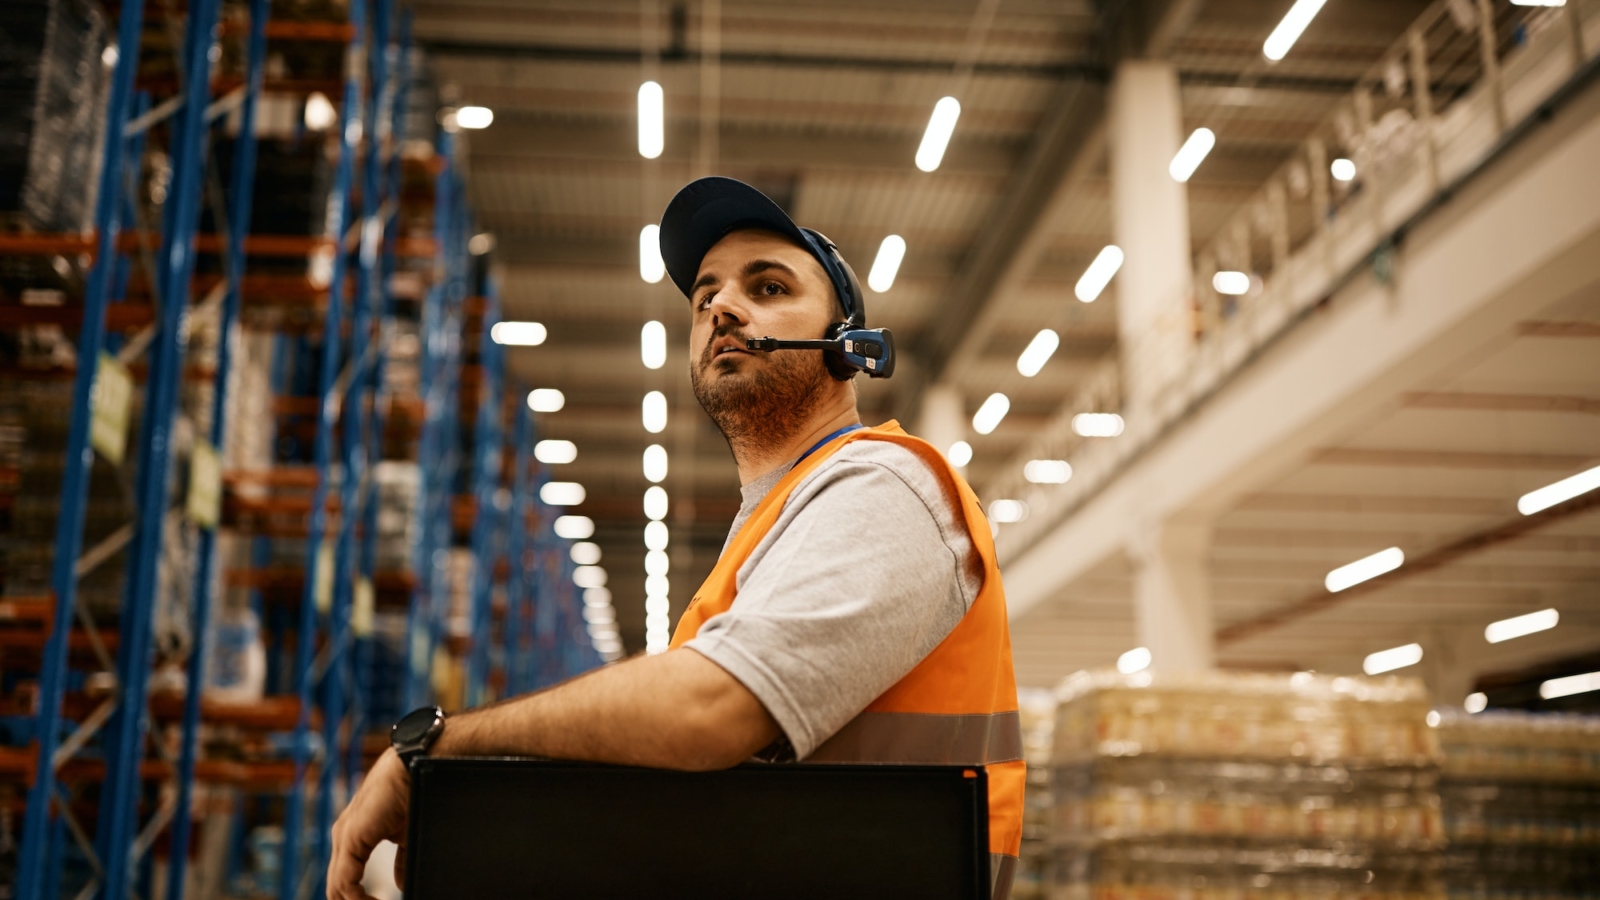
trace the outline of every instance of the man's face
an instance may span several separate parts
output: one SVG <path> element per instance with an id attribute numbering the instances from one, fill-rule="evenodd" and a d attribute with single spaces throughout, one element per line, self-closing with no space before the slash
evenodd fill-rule
<path id="1" fill-rule="evenodd" d="M 831 382 L 819 351 L 752 352 L 745 349 L 745 339 L 769 336 L 785 339 L 817 339 L 838 316 L 837 300 L 821 266 L 810 254 L 775 233 L 746 229 L 726 236 L 704 256 L 690 300 L 692 315 L 690 372 L 697 398 L 730 440 L 757 439 L 768 432 L 779 438 L 817 404 L 819 391 Z"/>

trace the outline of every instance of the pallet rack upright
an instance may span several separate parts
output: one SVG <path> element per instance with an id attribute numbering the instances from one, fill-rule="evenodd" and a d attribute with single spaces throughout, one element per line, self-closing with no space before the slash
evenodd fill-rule
<path id="1" fill-rule="evenodd" d="M 373 484 L 390 427 L 385 370 L 396 307 L 397 258 L 433 254 L 433 276 L 420 305 L 420 425 L 417 518 L 407 610 L 405 693 L 412 706 L 436 696 L 430 678 L 441 650 L 467 651 L 467 697 L 475 701 L 568 676 L 598 662 L 576 614 L 568 543 L 549 532 L 555 512 L 533 498 L 544 477 L 528 459 L 535 422 L 518 402 L 512 429 L 504 427 L 504 351 L 489 338 L 499 310 L 493 289 L 478 315 L 469 315 L 469 217 L 453 135 L 441 132 L 433 158 L 433 239 L 400 247 L 403 167 L 400 136 L 411 76 L 404 20 L 393 67 L 389 62 L 391 0 L 351 0 L 347 22 L 269 22 L 270 0 L 248 0 L 242 84 L 223 93 L 214 52 L 224 29 L 221 0 L 190 0 L 184 22 L 176 88 L 140 70 L 145 22 L 141 0 L 121 4 L 92 235 L 0 235 L 0 255 L 92 254 L 79 309 L 0 308 L 0 327 L 79 324 L 49 599 L 0 609 L 0 627 L 16 625 L 18 608 L 38 609 L 40 666 L 30 714 L 0 722 L 32 742 L 26 750 L 0 748 L 4 769 L 27 783 L 17 885 L 22 898 L 55 897 L 63 887 L 69 834 L 89 867 L 70 886 L 84 896 L 151 895 L 154 849 L 171 847 L 165 872 L 167 900 L 184 897 L 199 783 L 283 796 L 282 875 L 270 890 L 285 900 L 319 888 L 328 830 L 343 792 L 354 787 L 362 765 L 373 648 L 368 628 L 378 575 L 379 502 Z M 337 153 L 321 237 L 252 233 L 256 149 L 269 40 L 344 42 L 343 88 L 335 133 Z M 281 334 L 273 340 L 269 403 L 291 417 L 307 407 L 314 417 L 311 465 L 254 472 L 221 469 L 230 429 L 230 378 L 241 364 L 239 332 L 269 307 L 268 328 L 283 329 L 324 297 L 319 344 Z M 124 364 L 148 348 L 150 360 L 133 459 L 137 461 L 136 520 L 84 552 L 96 386 L 120 368 L 102 360 L 111 349 Z M 218 581 L 250 590 L 260 620 L 273 619 L 267 698 L 255 704 L 219 704 L 204 696 Z M 210 489 L 222 511 L 174 533 L 195 536 L 191 585 L 183 586 L 190 636 L 181 695 L 151 692 L 157 595 L 166 596 L 175 465 L 188 462 L 190 500 Z M 79 580 L 126 547 L 126 581 L 115 629 L 100 627 L 77 597 Z M 145 137 L 164 128 L 170 168 L 156 254 L 141 219 Z M 450 562 L 459 511 L 476 511 L 470 538 L 469 641 L 450 638 Z M 204 756 L 201 733 L 216 724 L 242 726 L 290 757 L 242 764 Z M 326 251 L 332 261 L 327 281 L 245 271 L 253 258 L 314 259 Z M 457 496 L 456 475 L 463 467 L 458 396 L 466 383 L 478 391 L 468 498 Z M 221 121 L 237 129 L 224 192 L 210 174 L 212 130 Z M 226 495 L 221 484 L 309 488 L 309 503 Z M 304 533 L 303 565 L 274 565 L 269 536 Z M 188 346 L 193 323 L 216 322 L 215 360 Z M 462 327 L 478 319 L 476 365 L 464 372 Z M 250 542 L 247 565 L 218 544 L 228 530 Z M 80 819 L 95 808 L 79 801 L 99 783 L 94 843 Z M 198 380 L 211 391 L 188 413 L 182 385 Z M 133 88 L 141 76 L 165 99 L 153 105 Z M 310 373 L 312 397 L 293 397 L 292 376 L 303 384 Z M 503 576 L 505 607 L 495 636 L 497 586 Z M 204 256 L 216 257 L 221 277 L 196 269 Z M 298 611 L 274 589 L 291 585 L 299 595 Z M 310 86 L 280 80 L 277 90 L 307 94 Z M 201 209 L 209 203 L 213 234 L 205 234 Z M 111 332 L 140 329 L 125 345 Z M 177 734 L 152 738 L 152 725 Z"/>

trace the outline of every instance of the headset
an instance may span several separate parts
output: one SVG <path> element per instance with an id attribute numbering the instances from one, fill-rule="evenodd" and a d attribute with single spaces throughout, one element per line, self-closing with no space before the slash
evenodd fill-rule
<path id="1" fill-rule="evenodd" d="M 872 378 L 889 378 L 895 369 L 895 347 L 892 333 L 887 329 L 865 329 L 864 295 L 857 277 L 831 240 L 813 229 L 801 227 L 800 231 L 810 244 L 814 255 L 822 265 L 837 293 L 845 315 L 844 321 L 831 323 L 824 338 L 817 340 L 780 340 L 770 336 L 746 341 L 746 350 L 763 352 L 816 349 L 824 351 L 824 362 L 831 376 L 837 381 L 849 381 L 860 370 Z"/>

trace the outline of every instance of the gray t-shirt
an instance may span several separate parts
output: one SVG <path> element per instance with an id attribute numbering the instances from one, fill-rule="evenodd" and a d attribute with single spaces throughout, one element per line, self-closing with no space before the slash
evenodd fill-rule
<path id="1" fill-rule="evenodd" d="M 780 726 L 799 760 L 807 756 L 926 657 L 964 617 L 982 585 L 983 567 L 958 506 L 932 470 L 910 450 L 886 441 L 859 439 L 840 449 L 795 487 L 777 521 L 736 574 L 737 598 L 730 611 L 708 619 L 686 645 L 726 669 L 761 701 Z M 729 543 L 763 498 L 794 465 L 790 462 L 742 487 L 743 503 L 730 531 Z"/>

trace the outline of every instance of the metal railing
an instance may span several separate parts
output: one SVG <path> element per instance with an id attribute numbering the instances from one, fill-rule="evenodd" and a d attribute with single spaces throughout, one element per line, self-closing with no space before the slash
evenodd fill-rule
<path id="1" fill-rule="evenodd" d="M 1127 398 L 1123 389 L 1126 360 L 1149 360 L 1136 345 L 1104 360 L 982 491 L 985 498 L 1023 498 L 1031 514 L 1003 530 L 1001 552 L 1013 557 L 1094 496 L 1315 306 L 1368 268 L 1386 278 L 1396 239 L 1539 118 L 1542 106 L 1600 62 L 1600 0 L 1570 0 L 1562 7 L 1524 7 L 1497 0 L 1438 0 L 1419 18 L 1312 134 L 1194 257 L 1193 342 L 1190 357 L 1145 398 Z M 1123 409 L 1127 428 L 1117 439 L 1083 439 L 1071 429 L 1076 413 Z M 1025 461 L 1042 458 L 1068 459 L 1074 476 L 1064 485 L 1030 485 L 1022 477 Z M 1221 270 L 1249 274 L 1252 288 L 1241 296 L 1226 296 L 1213 289 L 1213 276 Z M 1354 167 L 1341 165 L 1343 181 L 1331 174 L 1333 160 L 1348 160 Z"/>

